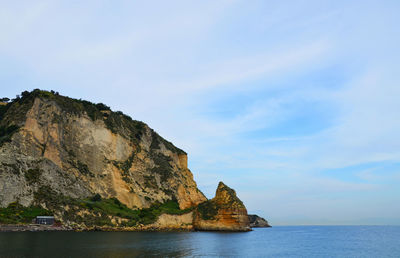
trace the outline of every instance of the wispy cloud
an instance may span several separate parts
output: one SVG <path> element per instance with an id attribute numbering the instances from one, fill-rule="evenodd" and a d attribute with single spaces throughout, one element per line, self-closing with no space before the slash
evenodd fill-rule
<path id="1" fill-rule="evenodd" d="M 232 185 L 251 210 L 259 212 L 277 223 L 337 223 L 378 217 L 382 211 L 389 215 L 382 220 L 395 221 L 400 211 L 393 203 L 399 202 L 400 191 L 392 183 L 398 181 L 400 156 L 399 82 L 397 78 L 400 40 L 398 11 L 400 7 L 398 3 L 388 1 L 378 2 L 337 1 L 333 3 L 293 1 L 291 5 L 261 1 L 204 1 L 200 3 L 172 1 L 158 3 L 93 1 L 74 3 L 67 1 L 26 1 L 22 3 L 0 3 L 0 80 L 2 94 L 11 97 L 23 90 L 35 88 L 53 89 L 70 96 L 105 103 L 147 123 L 168 139 L 189 152 L 189 163 L 201 189 L 209 196 L 213 196 L 218 179 Z"/>

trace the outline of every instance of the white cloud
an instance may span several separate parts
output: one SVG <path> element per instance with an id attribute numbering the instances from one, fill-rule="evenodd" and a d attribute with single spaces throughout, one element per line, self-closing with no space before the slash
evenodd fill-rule
<path id="1" fill-rule="evenodd" d="M 0 4 L 0 57 L 7 61 L 0 62 L 6 73 L 11 61 L 29 84 L 25 87 L 54 89 L 70 96 L 103 102 L 138 119 L 143 120 L 165 137 L 189 152 L 189 162 L 201 188 L 212 197 L 218 180 L 228 181 L 246 201 L 251 209 L 289 219 L 294 216 L 315 219 L 319 216 L 329 219 L 330 214 L 339 215 L 349 208 L 357 217 L 378 208 L 392 211 L 390 207 L 376 205 L 369 208 L 365 202 L 376 189 L 373 183 L 379 177 L 379 170 L 372 172 L 360 172 L 359 176 L 372 182 L 356 183 L 334 173 L 327 175 L 320 174 L 326 169 L 333 169 L 373 162 L 400 162 L 399 113 L 398 44 L 399 38 L 396 8 L 390 8 L 389 4 L 347 4 L 339 3 L 328 5 L 317 2 L 305 6 L 300 2 L 291 5 L 273 4 L 268 2 L 212 1 L 205 3 L 171 2 L 147 3 L 129 2 L 122 3 L 96 1 L 73 4 L 61 1 L 27 1 L 23 4 Z M 293 119 L 304 111 L 299 103 L 311 103 L 316 110 L 327 104 L 331 109 L 321 114 L 326 116 L 329 123 L 314 130 L 294 136 L 277 132 L 275 137 L 267 133 L 252 137 L 251 132 L 272 130 L 274 126 L 285 123 L 294 127 L 303 121 Z M 251 100 L 238 103 L 229 116 L 217 116 L 218 102 L 225 100 L 226 96 L 240 96 L 253 95 Z M 16 94 L 11 81 L 3 81 L 2 91 L 12 96 Z M 341 192 L 358 195 L 345 200 L 336 196 Z M 360 203 L 359 213 L 351 206 Z M 322 79 L 313 81 L 319 75 Z M 319 117 L 312 120 L 318 123 Z"/>

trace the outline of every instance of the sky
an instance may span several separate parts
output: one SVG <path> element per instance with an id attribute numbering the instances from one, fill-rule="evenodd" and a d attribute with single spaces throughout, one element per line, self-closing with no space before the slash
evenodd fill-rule
<path id="1" fill-rule="evenodd" d="M 273 225 L 365 225 L 400 224 L 400 64 L 400 1 L 312 1 L 234 1 L 215 0 L 205 1 L 40 1 L 0 1 L 0 97 L 13 97 L 23 91 L 37 88 L 58 91 L 63 95 L 104 103 L 146 123 L 164 137 L 188 153 L 189 166 L 200 189 L 210 198 L 214 196 L 218 181 L 222 181 L 235 190 L 250 212 L 264 217 Z"/>

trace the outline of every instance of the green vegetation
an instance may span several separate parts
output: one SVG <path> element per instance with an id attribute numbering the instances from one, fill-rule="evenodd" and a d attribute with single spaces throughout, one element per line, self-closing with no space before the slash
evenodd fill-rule
<path id="1" fill-rule="evenodd" d="M 121 203 L 118 199 L 114 198 L 108 199 L 101 199 L 94 202 L 94 197 L 78 201 L 79 206 L 99 214 L 115 216 L 127 219 L 130 221 L 124 224 L 127 226 L 133 226 L 137 224 L 150 224 L 155 222 L 160 215 L 164 213 L 177 215 L 186 213 L 191 211 L 191 209 L 179 210 L 179 204 L 175 201 L 168 201 L 164 203 L 157 203 L 153 205 L 149 208 L 138 210 L 134 210 L 129 208 L 125 205 Z"/>
<path id="2" fill-rule="evenodd" d="M 57 193 L 49 187 L 43 186 L 34 194 L 36 204 L 45 203 L 50 210 L 59 210 L 61 206 L 69 206 L 68 211 L 64 211 L 64 219 L 67 220 L 78 223 L 84 223 L 88 226 L 93 226 L 112 225 L 109 215 L 129 220 L 123 223 L 123 226 L 134 226 L 138 224 L 150 224 L 156 221 L 159 216 L 164 213 L 177 215 L 186 213 L 191 211 L 192 209 L 179 210 L 179 203 L 175 200 L 171 200 L 164 203 L 155 203 L 149 208 L 137 210 L 130 209 L 116 198 L 104 199 L 98 194 L 97 194 L 90 198 L 82 199 L 74 199 Z M 78 212 L 86 209 L 89 213 L 79 217 Z"/>
<path id="3" fill-rule="evenodd" d="M 167 181 L 169 177 L 173 174 L 173 168 L 169 162 L 173 160 L 171 158 L 160 153 L 153 153 L 152 156 L 152 158 L 156 166 L 151 169 L 152 173 L 156 173 L 160 175 L 162 181 Z"/>
<path id="4" fill-rule="evenodd" d="M 52 123 L 61 123 L 62 121 L 62 116 L 56 113 L 53 114 Z"/>
<path id="5" fill-rule="evenodd" d="M 172 152 L 175 152 L 179 154 L 185 154 L 187 153 L 173 145 L 172 143 L 168 141 L 163 138 L 153 130 L 151 129 L 152 142 L 150 148 L 153 151 L 160 148 L 159 146 L 161 142 L 166 148 Z"/>
<path id="6" fill-rule="evenodd" d="M 71 164 L 83 174 L 87 176 L 94 177 L 95 175 L 91 172 L 86 164 L 78 160 L 71 160 Z M 73 152 L 72 151 L 68 151 L 68 152 L 70 156 L 74 156 Z"/>
<path id="7" fill-rule="evenodd" d="M 228 196 L 230 197 L 228 203 L 224 204 L 225 205 L 228 207 L 232 207 L 233 204 L 238 204 L 242 206 L 244 206 L 243 202 L 238 198 L 235 191 L 231 188 L 225 185 L 224 183 L 220 182 L 218 186 L 218 191 L 224 191 L 228 192 Z"/>
<path id="8" fill-rule="evenodd" d="M 118 199 L 113 198 L 107 199 L 93 200 L 96 198 L 92 197 L 92 198 L 80 200 L 76 200 L 77 204 L 80 209 L 86 209 L 96 214 L 100 214 L 101 216 L 105 215 L 106 217 L 110 215 L 128 219 L 136 221 L 138 220 L 138 211 L 130 209 L 125 205 L 121 203 Z"/>
<path id="9" fill-rule="evenodd" d="M 145 123 L 139 121 L 133 120 L 130 116 L 126 115 L 119 111 L 115 112 L 112 112 L 106 117 L 104 121 L 108 129 L 112 131 L 113 133 L 122 135 L 131 140 L 137 147 L 145 128 Z"/>
<path id="10" fill-rule="evenodd" d="M 80 115 L 86 112 L 86 113 L 92 120 L 101 119 L 103 116 L 100 111 L 104 109 L 107 110 L 111 110 L 107 106 L 101 103 L 97 104 L 92 103 L 88 101 L 75 99 L 59 95 L 53 91 L 50 92 L 36 89 L 31 92 L 21 93 L 22 98 L 18 101 L 20 104 L 24 103 L 28 103 L 33 104 L 33 100 L 36 98 L 40 98 L 47 99 L 55 101 L 60 108 L 65 112 L 77 115 Z"/>
<path id="11" fill-rule="evenodd" d="M 145 178 L 144 183 L 145 187 L 150 188 L 158 188 L 158 187 L 155 177 L 153 176 L 144 175 L 144 180 Z"/>
<path id="12" fill-rule="evenodd" d="M 101 196 L 97 193 L 97 194 L 94 195 L 90 200 L 93 202 L 98 202 L 102 200 Z"/>
<path id="13" fill-rule="evenodd" d="M 0 147 L 3 143 L 11 141 L 11 138 L 14 133 L 19 129 L 19 127 L 15 125 L 12 125 L 8 126 L 0 126 Z"/>
<path id="14" fill-rule="evenodd" d="M 115 112 L 111 111 L 110 107 L 102 103 L 95 104 L 85 100 L 69 98 L 69 97 L 59 95 L 58 92 L 35 89 L 32 92 L 24 91 L 10 102 L 5 105 L 0 105 L 0 124 L 6 125 L 11 124 L 19 125 L 24 122 L 27 111 L 31 108 L 36 98 L 40 98 L 53 101 L 61 108 L 62 112 L 79 116 L 86 113 L 88 117 L 94 121 L 97 120 L 103 120 L 108 129 L 114 133 L 119 134 L 132 141 L 137 146 L 145 130 L 146 124 L 140 121 L 135 120 L 119 111 Z M 151 130 L 153 140 L 151 146 L 152 150 L 159 149 L 159 144 L 161 143 L 170 151 L 180 154 L 185 154 L 184 151 L 176 147 L 170 142 L 164 139 L 153 130 Z M 62 115 L 54 115 L 51 122 L 58 123 L 62 121 Z"/>
<path id="15" fill-rule="evenodd" d="M 36 204 L 40 204 L 45 203 L 49 210 L 56 211 L 63 210 L 63 219 L 67 221 L 78 223 L 84 223 L 88 226 L 94 226 L 111 225 L 111 221 L 108 216 L 109 214 L 103 212 L 99 212 L 96 214 L 91 214 L 79 215 L 78 213 L 84 209 L 93 210 L 94 212 L 92 203 L 102 203 L 106 200 L 102 200 L 100 196 L 95 195 L 90 199 L 84 200 L 80 199 L 76 199 L 60 194 L 56 192 L 48 186 L 41 186 L 34 194 L 34 199 Z M 68 210 L 64 210 L 65 205 L 69 207 Z"/>
<path id="16" fill-rule="evenodd" d="M 159 146 L 160 142 L 159 139 L 159 135 L 153 130 L 151 130 L 152 142 L 151 141 L 150 149 L 154 151 L 155 150 L 159 149 L 160 148 Z"/>
<path id="17" fill-rule="evenodd" d="M 40 177 L 42 173 L 42 172 L 39 168 L 35 168 L 33 169 L 29 169 L 26 171 L 25 172 L 25 177 L 28 183 L 31 184 L 36 183 L 38 182 Z"/>
<path id="18" fill-rule="evenodd" d="M 19 125 L 25 120 L 26 116 L 26 114 L 28 111 L 32 106 L 34 99 L 29 96 L 29 92 L 23 92 L 23 96 L 22 99 L 19 95 L 10 102 L 0 108 L 0 121 L 3 126 L 11 125 L 12 124 Z"/>
<path id="19" fill-rule="evenodd" d="M 160 153 L 152 151 L 150 154 L 155 165 L 151 170 L 152 173 L 156 173 L 160 175 L 162 181 L 167 181 L 169 177 L 171 177 L 173 173 L 173 166 L 169 163 L 173 160 L 168 156 L 166 156 Z M 132 166 L 133 161 L 137 151 L 134 151 L 124 162 L 112 161 L 114 166 L 122 170 L 122 178 L 126 183 L 131 183 L 131 175 L 129 174 L 129 170 Z M 146 187 L 153 187 L 153 188 L 157 187 L 154 177 L 146 176 Z"/>
<path id="20" fill-rule="evenodd" d="M 8 103 L 5 105 L 0 105 L 0 121 L 2 120 L 4 115 L 7 111 L 11 105 L 12 104 Z"/>
<path id="21" fill-rule="evenodd" d="M 218 213 L 218 208 L 216 204 L 213 201 L 209 200 L 198 205 L 198 210 L 203 220 L 213 220 Z"/>
<path id="22" fill-rule="evenodd" d="M 61 108 L 62 112 L 79 116 L 85 113 L 94 121 L 100 119 L 104 121 L 108 129 L 110 129 L 113 133 L 117 133 L 131 140 L 135 143 L 138 143 L 142 135 L 145 124 L 141 121 L 137 121 L 119 111 L 115 112 L 111 111 L 110 107 L 102 103 L 95 104 L 85 100 L 75 99 L 59 95 L 57 92 L 51 91 L 52 92 L 36 89 L 31 92 L 25 91 L 21 93 L 21 98 L 19 95 L 8 104 L 0 106 L 0 121 L 5 114 L 9 119 L 7 120 L 13 121 L 17 124 L 21 123 L 25 117 L 26 113 L 32 106 L 35 98 L 47 99 L 53 101 Z M 53 117 L 53 122 L 59 122 L 60 117 L 58 116 Z"/>
<path id="23" fill-rule="evenodd" d="M 52 215 L 52 213 L 48 210 L 42 208 L 38 206 L 23 207 L 23 206 L 17 203 L 12 203 L 6 208 L 0 208 L 0 223 L 5 224 L 11 224 L 30 223 L 36 216 L 47 215 Z"/>
<path id="24" fill-rule="evenodd" d="M 77 169 L 82 173 L 86 175 L 90 175 L 92 178 L 94 175 L 89 169 L 87 165 L 78 160 L 77 163 Z"/>
<path id="25" fill-rule="evenodd" d="M 8 104 L 0 108 L 0 116 L 9 110 L 10 119 L 14 120 L 15 122 L 20 123 L 25 116 L 26 112 L 30 109 L 33 103 L 36 98 L 48 99 L 54 101 L 61 108 L 63 112 L 78 115 L 85 113 L 93 120 L 102 119 L 103 115 L 101 111 L 105 110 L 110 111 L 109 107 L 102 103 L 95 104 L 88 101 L 75 99 L 59 95 L 58 92 L 50 91 L 52 92 L 36 89 L 31 92 L 25 91 L 21 93 L 21 98 L 19 95 Z"/>
<path id="26" fill-rule="evenodd" d="M 237 197 L 235 191 L 227 186 L 221 182 L 220 182 L 218 186 L 217 193 L 217 197 L 219 194 L 218 192 L 225 191 L 229 194 L 227 195 L 222 195 L 224 196 L 228 196 L 228 200 L 227 201 L 224 197 L 224 201 L 222 204 L 220 203 L 217 204 L 214 200 L 209 200 L 198 205 L 197 210 L 200 214 L 201 218 L 205 220 L 213 220 L 218 213 L 218 210 L 222 208 L 228 208 L 244 206 L 242 201 Z"/>
<path id="27" fill-rule="evenodd" d="M 2 163 L 4 162 L 0 163 L 5 167 L 10 167 L 13 173 L 17 175 L 21 174 L 20 173 L 20 171 L 17 165 L 15 164 Z"/>
<path id="28" fill-rule="evenodd" d="M 34 194 L 34 199 L 37 204 L 42 203 L 46 203 L 46 206 L 51 210 L 55 210 L 57 209 L 62 205 L 74 204 L 74 199 L 71 198 L 63 195 L 59 194 L 52 189 L 48 186 L 41 186 Z"/>
<path id="29" fill-rule="evenodd" d="M 132 153 L 125 162 L 122 163 L 120 167 L 126 174 L 132 166 L 133 161 L 134 157 L 134 153 Z"/>

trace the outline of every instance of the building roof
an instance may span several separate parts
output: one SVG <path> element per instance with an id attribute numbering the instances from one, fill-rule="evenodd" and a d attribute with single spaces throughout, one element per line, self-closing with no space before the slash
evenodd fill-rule
<path id="1" fill-rule="evenodd" d="M 40 219 L 54 219 L 54 216 L 38 216 L 35 218 Z"/>

